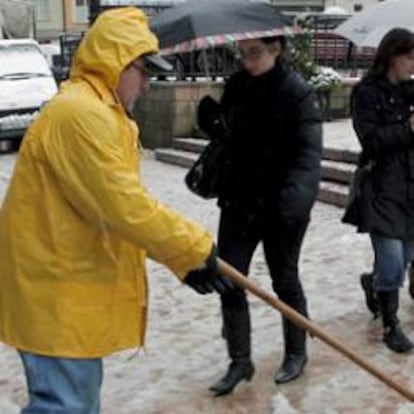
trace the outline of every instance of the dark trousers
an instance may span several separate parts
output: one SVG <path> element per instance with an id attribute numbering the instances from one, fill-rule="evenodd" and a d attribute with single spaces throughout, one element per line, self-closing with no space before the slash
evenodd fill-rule
<path id="1" fill-rule="evenodd" d="M 267 214 L 251 219 L 231 211 L 223 209 L 220 219 L 218 246 L 219 256 L 247 276 L 253 254 L 259 242 L 263 243 L 265 257 L 271 276 L 273 289 L 280 299 L 302 313 L 306 313 L 306 301 L 298 273 L 298 264 L 301 247 L 308 223 L 308 219 L 298 222 L 287 222 L 278 218 L 276 214 Z M 246 294 L 243 288 L 221 296 L 224 327 L 224 334 L 228 341 L 233 335 L 237 331 L 245 336 L 250 336 L 250 321 L 248 305 Z M 246 337 L 243 342 L 247 342 L 243 354 L 250 354 L 250 340 Z M 228 343 L 230 356 L 233 357 L 231 343 Z"/>

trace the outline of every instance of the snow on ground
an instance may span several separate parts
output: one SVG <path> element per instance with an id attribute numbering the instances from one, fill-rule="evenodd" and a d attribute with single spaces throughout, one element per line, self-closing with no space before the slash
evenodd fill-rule
<path id="1" fill-rule="evenodd" d="M 0 413 L 5 414 L 18 414 L 20 409 L 20 407 L 16 404 L 10 401 L 8 398 L 0 397 Z"/>
<path id="2" fill-rule="evenodd" d="M 324 137 L 324 144 L 326 147 L 340 149 L 345 150 L 360 151 L 360 145 L 353 129 L 351 121 L 348 119 L 344 119 L 333 122 L 324 123 L 323 127 Z"/>
<path id="3" fill-rule="evenodd" d="M 105 358 L 105 379 L 102 394 L 103 414 L 231 414 L 265 414 L 273 412 L 277 414 L 376 414 L 390 413 L 405 414 L 414 412 L 413 406 L 395 393 L 317 340 L 309 341 L 310 362 L 303 377 L 291 384 L 277 387 L 272 381 L 272 377 L 282 358 L 282 346 L 280 318 L 276 311 L 256 298 L 250 297 L 253 328 L 253 356 L 256 366 L 256 374 L 251 382 L 241 384 L 233 395 L 216 399 L 211 397 L 207 387 L 224 371 L 227 361 L 224 343 L 220 336 L 221 324 L 218 299 L 215 295 L 199 296 L 187 287 L 180 285 L 170 273 L 160 265 L 149 261 L 150 293 L 149 328 L 146 349 L 137 354 L 132 350 Z M 370 268 L 373 259 L 366 236 L 356 235 L 352 228 L 340 223 L 342 210 L 328 205 L 316 204 L 305 243 L 301 265 L 302 280 L 309 300 L 311 318 L 408 386 L 414 387 L 412 356 L 390 354 L 381 343 L 381 329 L 379 323 L 371 321 L 365 307 L 359 284 L 359 274 Z M 214 201 L 204 201 L 189 193 L 183 183 L 184 169 L 155 162 L 148 153 L 143 163 L 144 181 L 152 193 L 175 209 L 201 223 L 215 234 L 217 228 L 218 212 Z M 13 350 L 0 344 L 0 414 L 16 414 L 16 406 L 22 406 L 26 400 L 24 379 L 20 363 Z M 255 254 L 251 272 L 252 281 L 270 291 L 270 283 L 261 248 Z M 413 304 L 404 290 L 401 302 L 401 318 L 409 335 L 414 336 Z M 0 156 L 0 174 L 9 175 L 14 161 L 14 156 Z M 4 193 L 7 180 L 0 177 L 0 199 Z"/>
<path id="4" fill-rule="evenodd" d="M 281 393 L 277 393 L 275 397 L 272 399 L 272 403 L 273 413 L 276 414 L 299 414 L 297 410 L 293 408 L 287 398 Z"/>

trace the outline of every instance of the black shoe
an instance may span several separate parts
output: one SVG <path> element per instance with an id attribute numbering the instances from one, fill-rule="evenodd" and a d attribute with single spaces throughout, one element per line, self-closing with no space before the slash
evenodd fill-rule
<path id="1" fill-rule="evenodd" d="M 384 333 L 383 340 L 389 349 L 395 352 L 399 353 L 403 353 L 408 352 L 413 349 L 414 345 L 410 340 L 404 333 L 401 328 L 402 327 L 398 324 L 391 327 L 387 327 Z"/>
<path id="2" fill-rule="evenodd" d="M 373 313 L 374 319 L 378 318 L 380 314 L 380 306 L 376 292 L 373 289 L 373 273 L 365 273 L 360 276 L 361 285 L 364 291 L 365 295 L 366 304 L 369 310 Z"/>
<path id="3" fill-rule="evenodd" d="M 238 384 L 243 380 L 250 381 L 254 375 L 255 369 L 253 364 L 250 359 L 245 361 L 232 361 L 225 375 L 208 389 L 214 392 L 216 397 L 225 395 L 231 393 L 236 386 Z"/>
<path id="4" fill-rule="evenodd" d="M 292 381 L 300 376 L 303 372 L 305 366 L 307 362 L 307 358 L 306 354 L 287 354 L 285 357 L 281 367 L 276 373 L 274 377 L 275 383 L 279 384 L 283 384 Z"/>

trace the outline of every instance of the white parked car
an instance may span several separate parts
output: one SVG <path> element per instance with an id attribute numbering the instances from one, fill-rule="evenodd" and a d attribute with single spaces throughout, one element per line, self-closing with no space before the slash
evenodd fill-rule
<path id="1" fill-rule="evenodd" d="M 57 85 L 47 61 L 42 53 L 38 43 L 32 39 L 13 39 L 11 40 L 0 40 L 0 140 L 15 138 L 21 137 L 30 123 L 38 113 L 41 106 L 49 100 L 57 91 Z"/>

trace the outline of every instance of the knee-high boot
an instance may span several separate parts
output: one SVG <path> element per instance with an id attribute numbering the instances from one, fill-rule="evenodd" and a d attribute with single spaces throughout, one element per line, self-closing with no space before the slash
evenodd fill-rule
<path id="1" fill-rule="evenodd" d="M 374 290 L 373 285 L 373 273 L 365 273 L 360 276 L 360 280 L 365 296 L 366 304 L 368 309 L 372 312 L 375 320 L 379 316 L 380 312 L 380 307 L 377 294 Z"/>
<path id="2" fill-rule="evenodd" d="M 227 371 L 223 377 L 209 388 L 215 392 L 215 396 L 219 396 L 231 393 L 237 384 L 243 380 L 250 381 L 254 373 L 254 366 L 251 359 L 251 341 L 250 336 L 251 334 L 250 317 L 246 301 L 242 308 L 222 305 L 223 323 L 223 335 L 227 342 L 228 353 L 230 357 L 231 361 Z"/>
<path id="3" fill-rule="evenodd" d="M 414 299 L 414 265 L 413 261 L 410 265 L 409 270 L 409 277 L 408 292 L 412 299 Z"/>
<path id="4" fill-rule="evenodd" d="M 382 291 L 378 292 L 378 296 L 383 317 L 384 333 L 383 340 L 388 347 L 390 349 L 395 352 L 401 353 L 410 351 L 413 347 L 413 344 L 407 336 L 403 332 L 398 319 L 397 315 L 399 304 L 399 290 L 394 290 L 392 291 Z"/>
<path id="5" fill-rule="evenodd" d="M 306 343 L 306 331 L 298 327 L 287 319 L 283 317 L 282 321 L 283 327 L 285 350 L 284 358 L 280 368 L 276 373 L 274 379 L 277 384 L 287 383 L 299 377 L 302 373 L 307 362 Z M 307 307 L 305 298 L 301 298 L 296 304 L 289 304 L 306 317 L 307 315 Z"/>

